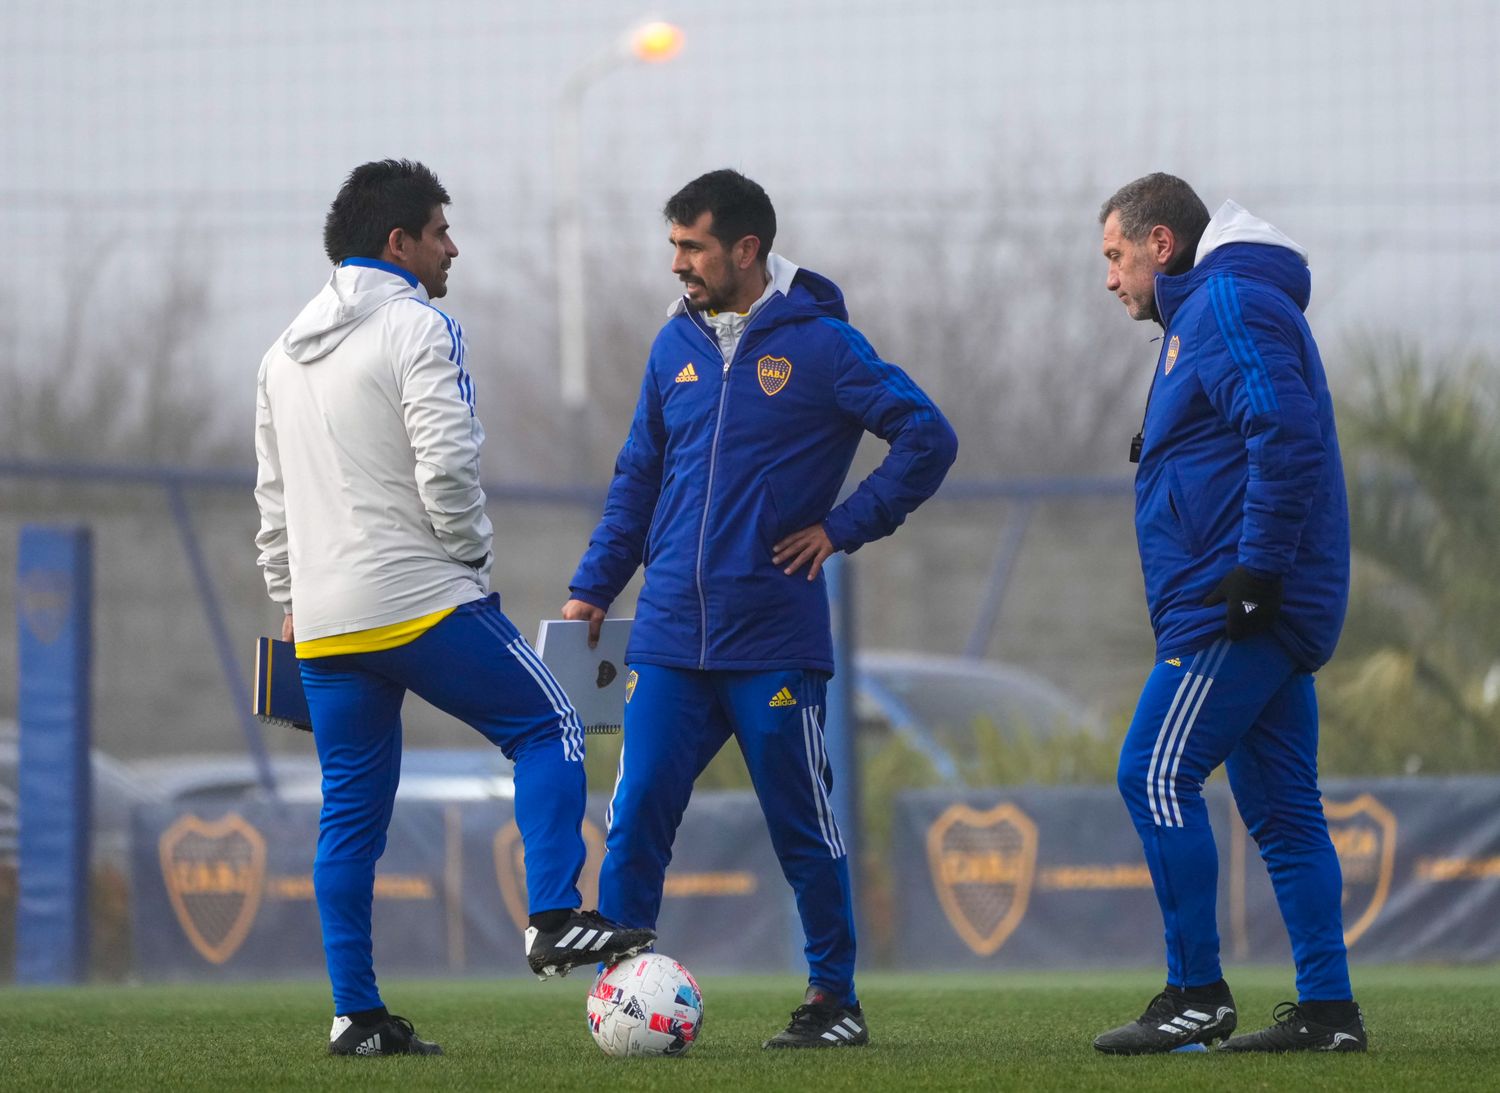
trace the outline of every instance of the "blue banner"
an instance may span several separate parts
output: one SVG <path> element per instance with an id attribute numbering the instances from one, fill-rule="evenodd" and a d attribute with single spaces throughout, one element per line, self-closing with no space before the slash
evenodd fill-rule
<path id="1" fill-rule="evenodd" d="M 19 644 L 18 891 L 16 980 L 24 984 L 61 984 L 84 981 L 88 971 L 89 912 L 88 907 L 91 815 L 90 720 L 92 557 L 90 534 L 86 528 L 27 526 L 21 530 L 17 582 Z"/>
<path id="2" fill-rule="evenodd" d="M 311 873 L 319 817 L 316 803 L 189 811 L 157 805 L 136 809 L 133 834 L 132 911 L 136 966 L 141 977 L 154 980 L 276 978 L 322 973 L 324 962 Z M 379 974 L 434 975 L 525 975 L 526 884 L 520 837 L 509 801 L 447 802 L 399 801 L 394 811 L 386 851 L 377 868 L 374 909 L 374 956 Z M 658 927 L 661 949 L 699 972 L 801 968 L 801 934 L 791 897 L 771 848 L 758 804 L 751 793 L 703 793 L 693 798 L 678 836 Z M 604 851 L 603 798 L 595 798 L 583 827 L 588 857 L 580 884 L 585 908 L 596 906 L 598 870 Z"/>
<path id="3" fill-rule="evenodd" d="M 1162 964 L 1162 925 L 1138 839 L 1114 787 L 1026 787 L 965 792 L 921 791 L 897 798 L 887 867 L 894 873 L 891 919 L 880 923 L 894 938 L 923 940 L 890 946 L 895 966 L 906 969 L 1150 967 Z M 148 979 L 230 979 L 321 974 L 323 963 L 311 875 L 318 809 L 312 803 L 193 811 L 149 806 L 135 813 L 132 912 L 138 975 Z M 1500 778 L 1326 781 L 1324 804 L 1343 873 L 1345 934 L 1353 961 L 1500 961 Z M 382 975 L 526 975 L 521 949 L 527 902 L 520 840 L 509 801 L 447 803 L 403 800 L 396 807 L 375 893 L 375 956 Z M 752 793 L 706 792 L 694 795 L 668 873 L 659 927 L 660 948 L 697 972 L 802 971 L 800 924 Z M 1290 952 L 1266 871 L 1222 784 L 1205 794 L 1220 847 L 1220 930 L 1226 962 L 1290 962 Z M 594 798 L 583 828 L 589 853 L 581 883 L 585 906 L 594 906 L 604 839 L 602 798 Z"/>
<path id="4" fill-rule="evenodd" d="M 1162 923 L 1140 844 L 1116 790 L 1104 787 L 1031 787 L 967 792 L 923 791 L 898 798 L 893 830 L 897 937 L 922 937 L 922 946 L 895 946 L 895 959 L 900 967 L 926 969 L 1140 967 L 1162 964 Z M 1344 933 L 1352 960 L 1469 962 L 1500 960 L 1500 779 L 1491 777 L 1324 781 L 1324 807 L 1342 871 Z M 1204 793 L 1220 851 L 1219 922 L 1223 956 L 1230 962 L 1290 962 L 1290 947 L 1264 865 L 1222 785 L 1214 784 Z"/>

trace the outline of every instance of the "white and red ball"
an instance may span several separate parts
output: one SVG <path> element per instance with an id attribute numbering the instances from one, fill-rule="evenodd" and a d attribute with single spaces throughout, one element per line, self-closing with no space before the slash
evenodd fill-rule
<path id="1" fill-rule="evenodd" d="M 604 969 L 596 978 L 587 1001 L 586 1013 L 591 1034 L 602 1051 L 611 1057 L 684 1055 L 700 1037 L 703 1019 L 703 1001 L 700 988 L 686 968 L 670 957 L 659 953 L 644 953 Z"/>

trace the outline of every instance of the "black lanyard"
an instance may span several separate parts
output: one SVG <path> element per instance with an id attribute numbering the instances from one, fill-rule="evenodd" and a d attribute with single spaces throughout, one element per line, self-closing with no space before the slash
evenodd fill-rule
<path id="1" fill-rule="evenodd" d="M 1153 366 L 1153 371 L 1151 383 L 1149 387 L 1140 430 L 1132 439 L 1130 444 L 1129 461 L 1133 464 L 1139 464 L 1142 454 L 1144 439 L 1144 429 L 1150 402 L 1159 370 L 1159 366 Z"/>

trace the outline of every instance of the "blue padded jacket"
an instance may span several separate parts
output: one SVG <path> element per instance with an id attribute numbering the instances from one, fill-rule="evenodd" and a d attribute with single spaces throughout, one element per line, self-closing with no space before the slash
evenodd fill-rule
<path id="1" fill-rule="evenodd" d="M 1204 243 L 1232 240 L 1200 249 L 1196 266 L 1185 274 L 1156 278 L 1156 310 L 1165 329 L 1145 421 L 1143 447 L 1135 483 L 1137 536 L 1159 660 L 1188 653 L 1207 645 L 1225 630 L 1224 605 L 1204 606 L 1202 601 L 1234 565 L 1283 579 L 1284 601 L 1274 633 L 1307 671 L 1323 666 L 1335 649 L 1345 613 L 1349 579 L 1349 517 L 1332 403 L 1319 353 L 1303 313 L 1310 296 L 1310 275 L 1305 259 L 1284 236 L 1230 203 L 1216 215 Z M 1225 231 L 1221 219 L 1228 215 L 1237 231 Z"/>
<path id="2" fill-rule="evenodd" d="M 628 438 L 619 454 L 605 509 L 569 587 L 575 598 L 607 609 L 643 561 L 646 572 L 627 657 L 630 662 L 703 669 L 834 669 L 824 577 L 809 582 L 806 567 L 790 577 L 772 562 L 773 546 L 781 537 L 821 521 L 834 546 L 845 553 L 891 533 L 938 487 L 956 456 L 957 439 L 942 413 L 902 369 L 881 360 L 848 319 L 842 295 L 832 281 L 800 268 L 785 293 L 775 291 L 753 314 L 729 362 L 701 314 L 679 307 L 654 340 Z M 867 429 L 891 445 L 883 462 L 841 503 L 835 505 L 862 435 Z"/>

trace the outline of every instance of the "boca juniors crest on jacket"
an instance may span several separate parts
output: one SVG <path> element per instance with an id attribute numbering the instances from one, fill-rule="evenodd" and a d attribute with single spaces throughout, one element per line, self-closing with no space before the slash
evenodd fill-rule
<path id="1" fill-rule="evenodd" d="M 1145 422 L 1141 459 L 1136 476 L 1136 526 L 1158 660 L 1193 651 L 1223 632 L 1225 608 L 1201 603 L 1226 573 L 1236 565 L 1283 579 L 1284 600 L 1274 633 L 1306 669 L 1317 669 L 1331 657 L 1344 619 L 1349 581 L 1349 525 L 1343 473 L 1329 390 L 1319 353 L 1303 313 L 1310 297 L 1310 278 L 1305 252 L 1281 232 L 1228 201 L 1215 214 L 1199 246 L 1192 271 L 1156 279 L 1156 307 L 1165 332 Z"/>
<path id="2" fill-rule="evenodd" d="M 705 669 L 833 668 L 828 607 L 823 578 L 808 582 L 806 567 L 790 577 L 772 562 L 773 545 L 786 535 L 821 521 L 835 547 L 846 552 L 891 533 L 938 487 L 956 455 L 956 438 L 942 413 L 903 370 L 882 360 L 849 323 L 841 292 L 830 280 L 771 255 L 770 270 L 777 288 L 754 312 L 728 361 L 705 318 L 679 303 L 653 344 L 629 436 L 620 454 L 602 518 L 570 586 L 574 597 L 607 609 L 642 562 L 646 567 L 628 654 L 630 662 Z M 836 503 L 862 434 L 867 429 L 891 445 L 884 462 L 841 503 Z"/>

